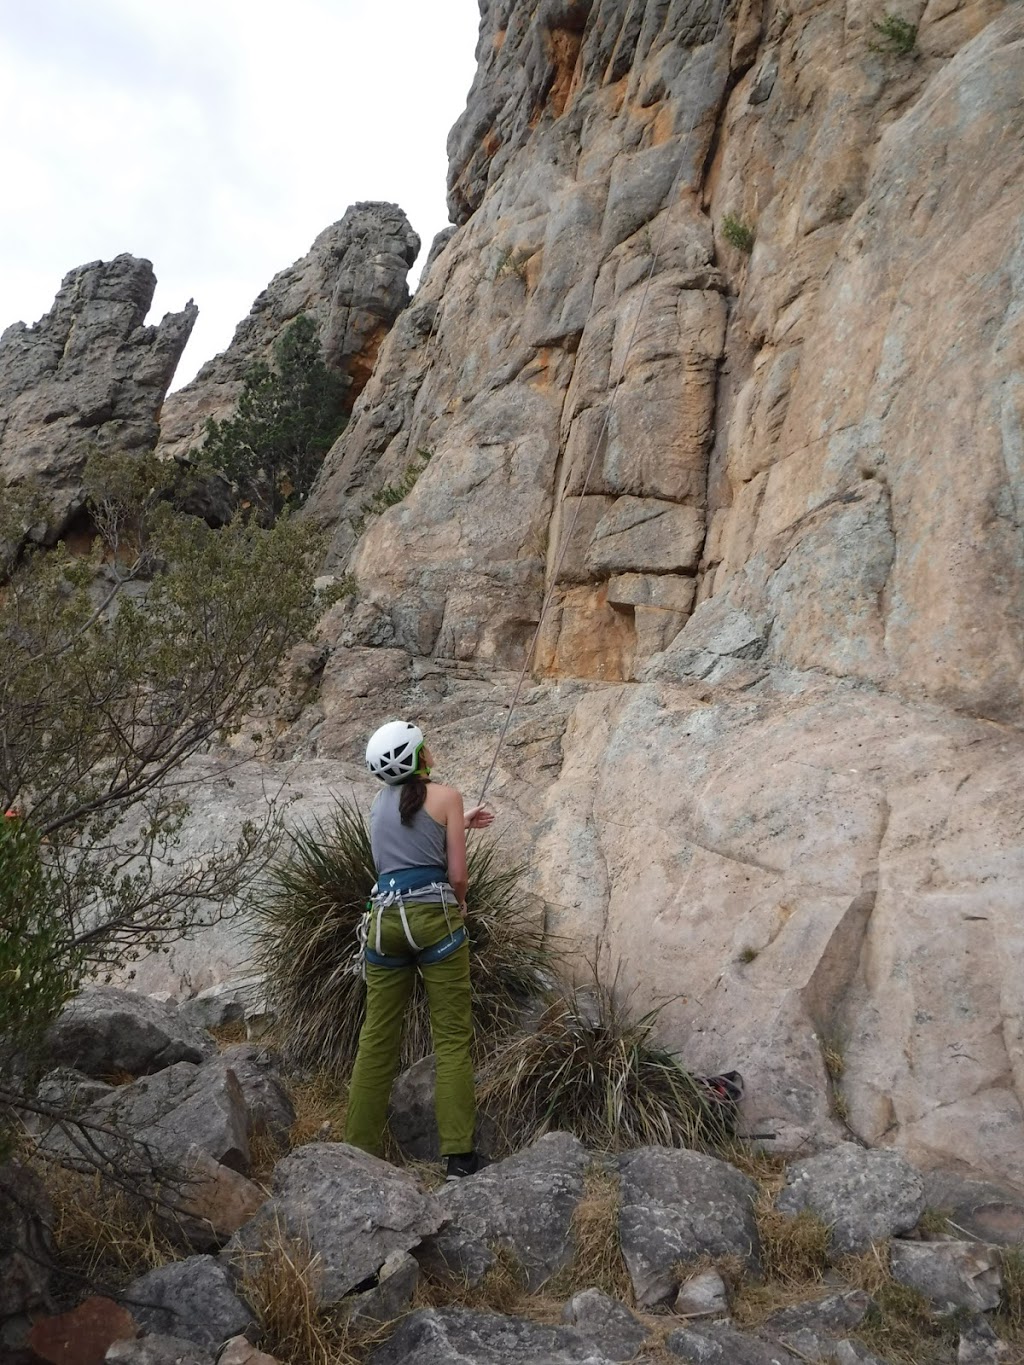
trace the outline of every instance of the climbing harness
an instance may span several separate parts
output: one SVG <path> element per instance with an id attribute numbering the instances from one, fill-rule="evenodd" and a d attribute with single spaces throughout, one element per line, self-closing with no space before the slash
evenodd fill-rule
<path id="1" fill-rule="evenodd" d="M 712 1133 L 723 1139 L 733 1137 L 736 1133 L 739 1116 L 739 1104 L 744 1094 L 744 1083 L 742 1075 L 735 1070 L 712 1076 L 693 1076 L 705 1113 L 705 1120 Z"/>
<path id="2" fill-rule="evenodd" d="M 437 964 L 445 960 L 459 950 L 469 937 L 464 925 L 453 928 L 449 912 L 448 895 L 454 896 L 445 868 L 436 866 L 406 868 L 380 875 L 371 892 L 367 910 L 362 917 L 356 933 L 358 944 L 350 969 L 366 978 L 366 964 L 394 969 Z M 406 910 L 406 897 L 413 901 L 427 893 L 439 893 L 448 933 L 447 937 L 426 947 L 419 945 L 412 934 Z M 381 943 L 381 920 L 383 912 L 390 908 L 397 908 L 406 940 L 411 950 L 409 954 L 398 956 L 383 953 Z"/>
<path id="3" fill-rule="evenodd" d="M 653 248 L 651 264 L 646 276 L 640 302 L 635 314 L 627 345 L 611 390 L 611 399 L 605 409 L 603 422 L 578 496 L 551 573 L 549 585 L 542 600 L 538 621 L 529 645 L 495 750 L 481 789 L 477 804 L 482 806 L 540 635 L 545 616 L 554 596 L 563 559 L 572 540 L 578 516 L 600 453 L 605 445 L 610 422 L 629 356 L 632 351 L 640 318 L 644 312 L 650 287 L 664 243 L 668 221 L 662 221 L 657 243 Z M 696 99 L 692 103 L 690 122 L 685 136 L 678 169 L 665 201 L 667 205 L 672 201 L 686 166 L 700 101 Z M 707 46 L 708 58 L 700 80 L 694 85 L 703 95 L 725 16 L 731 0 L 719 0 L 719 11 L 713 35 Z"/>

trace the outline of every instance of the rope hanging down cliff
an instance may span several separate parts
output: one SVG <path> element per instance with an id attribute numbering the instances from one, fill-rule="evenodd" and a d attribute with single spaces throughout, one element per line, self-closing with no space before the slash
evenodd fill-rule
<path id="1" fill-rule="evenodd" d="M 646 276 L 640 301 L 611 391 L 611 398 L 605 409 L 604 418 L 567 528 L 561 536 L 561 543 L 551 573 L 538 618 L 477 803 L 483 805 L 490 782 L 539 639 L 544 620 L 558 584 L 561 567 L 567 549 L 572 540 L 580 510 L 599 456 L 605 445 L 610 422 L 640 321 L 645 309 L 651 281 L 656 271 L 668 227 L 666 215 L 663 219 Z M 690 121 L 684 139 L 677 171 L 666 199 L 666 208 L 672 204 L 686 167 L 699 109 L 703 108 L 719 38 L 730 0 L 719 0 L 719 10 L 713 35 L 706 45 L 707 56 L 700 79 L 694 82 L 699 97 L 692 100 Z"/>

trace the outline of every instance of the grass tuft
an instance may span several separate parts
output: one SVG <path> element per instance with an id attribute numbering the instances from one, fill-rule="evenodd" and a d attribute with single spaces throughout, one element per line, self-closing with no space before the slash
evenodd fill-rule
<path id="1" fill-rule="evenodd" d="M 1008 1248 L 1003 1250 L 1001 1257 L 1003 1284 L 1000 1304 L 997 1315 L 997 1321 L 1007 1339 L 1017 1345 L 1024 1345 L 1024 1248 Z"/>
<path id="2" fill-rule="evenodd" d="M 256 964 L 266 972 L 280 1043 L 291 1061 L 316 1071 L 346 1076 L 354 1060 L 364 1013 L 365 985 L 353 965 L 357 930 L 375 876 L 367 823 L 359 807 L 342 802 L 328 823 L 292 833 L 290 851 L 271 871 L 269 886 L 257 910 Z M 518 889 L 523 869 L 501 862 L 494 844 L 481 840 L 470 850 L 468 911 L 474 1020 L 478 1056 L 485 1056 L 516 1030 L 528 1001 L 544 992 L 551 980 L 552 955 L 545 943 L 542 925 L 531 915 Z M 408 1065 L 431 1052 L 427 1004 L 419 982 L 407 1019 L 403 1043 L 403 1064 Z"/>
<path id="3" fill-rule="evenodd" d="M 554 998 L 531 1034 L 513 1038 L 484 1066 L 479 1097 L 481 1107 L 496 1121 L 512 1151 L 552 1130 L 570 1131 L 593 1150 L 616 1152 L 651 1143 L 714 1150 L 726 1139 L 717 1113 L 710 1107 L 699 1084 L 685 1071 L 674 1054 L 654 1044 L 652 1037 L 660 1011 L 658 1007 L 636 1018 L 630 1013 L 628 999 L 596 981 L 585 991 L 576 988 Z"/>
<path id="4" fill-rule="evenodd" d="M 923 1361 L 954 1360 L 956 1354 L 943 1354 L 943 1348 L 954 1346 L 959 1333 L 956 1316 L 936 1316 L 926 1296 L 894 1280 L 891 1272 L 888 1245 L 880 1242 L 869 1251 L 857 1256 L 846 1256 L 837 1263 L 836 1269 L 850 1285 L 866 1290 L 872 1297 L 873 1305 L 862 1325 L 851 1335 L 859 1339 L 868 1349 L 881 1354 L 893 1365 L 919 1365 Z"/>
<path id="5" fill-rule="evenodd" d="M 290 1235 L 277 1223 L 268 1230 L 261 1249 L 247 1253 L 241 1267 L 240 1286 L 242 1297 L 251 1305 L 260 1328 L 263 1348 L 285 1365 L 355 1365 L 356 1357 L 348 1351 L 343 1320 L 321 1313 L 318 1307 L 318 1295 L 321 1276 L 319 1260 L 303 1240 Z"/>

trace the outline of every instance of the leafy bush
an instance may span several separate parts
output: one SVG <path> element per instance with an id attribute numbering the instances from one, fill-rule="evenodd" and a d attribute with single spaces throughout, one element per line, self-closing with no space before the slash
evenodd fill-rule
<path id="1" fill-rule="evenodd" d="M 287 1052 L 302 1064 L 336 1073 L 348 1071 L 354 1060 L 364 1013 L 365 984 L 353 967 L 357 928 L 375 878 L 367 822 L 358 806 L 341 802 L 329 823 L 291 834 L 291 850 L 271 870 L 268 889 L 258 908 L 259 923 L 254 955 L 265 972 Z M 545 947 L 542 928 L 531 919 L 517 890 L 522 869 L 502 863 L 493 844 L 478 842 L 470 849 L 468 909 L 474 1018 L 478 1053 L 488 1053 L 517 1027 L 525 1004 L 550 983 L 550 955 Z M 407 1065 L 431 1052 L 427 1004 L 422 990 L 417 990 L 406 1021 L 402 1056 Z"/>
<path id="2" fill-rule="evenodd" d="M 682 1067 L 674 1054 L 652 1043 L 660 1008 L 634 1018 L 613 986 L 602 986 L 596 979 L 585 991 L 577 988 L 553 999 L 534 1033 L 514 1038 L 494 1055 L 485 1068 L 479 1097 L 482 1108 L 498 1121 L 509 1147 L 517 1148 L 554 1129 L 572 1132 L 589 1147 L 612 1152 L 649 1144 L 703 1148 L 716 1148 L 727 1136 L 698 1083 Z"/>
<path id="3" fill-rule="evenodd" d="M 197 464 L 223 473 L 236 485 L 244 504 L 249 504 L 261 522 L 271 524 L 285 507 L 301 505 L 310 491 L 324 456 L 347 423 L 346 381 L 323 362 L 315 321 L 305 314 L 292 323 L 274 348 L 275 367 L 259 362 L 249 368 L 234 417 L 224 421 L 208 420 L 204 445 L 194 458 Z"/>
<path id="4" fill-rule="evenodd" d="M 0 489 L 0 535 L 6 580 L 0 596 L 0 642 L 5 660 L 0 682 L 0 811 L 18 806 L 23 818 L 5 823 L 0 858 L 0 892 L 4 945 L 0 953 L 0 1034 L 15 1041 L 40 1030 L 86 972 L 124 964 L 229 908 L 259 872 L 273 847 L 273 819 L 245 826 L 236 841 L 202 857 L 180 859 L 177 850 L 189 800 L 186 761 L 241 725 L 263 690 L 277 681 L 285 655 L 313 624 L 313 577 L 321 543 L 311 529 L 285 519 L 270 532 L 240 522 L 215 533 L 199 520 L 179 516 L 153 495 L 160 473 L 129 457 L 106 457 L 86 470 L 87 492 L 105 534 L 87 557 L 75 557 L 65 545 L 44 553 L 24 543 L 35 505 L 32 496 Z M 0 1107 L 24 1083 L 0 1064 Z"/>
<path id="5" fill-rule="evenodd" d="M 755 233 L 753 229 L 742 223 L 742 221 L 730 214 L 725 214 L 722 221 L 722 235 L 729 244 L 746 254 L 751 254 L 755 242 Z"/>

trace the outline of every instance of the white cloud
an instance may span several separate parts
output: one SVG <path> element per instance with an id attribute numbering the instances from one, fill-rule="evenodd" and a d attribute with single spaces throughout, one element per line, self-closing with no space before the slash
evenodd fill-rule
<path id="1" fill-rule="evenodd" d="M 446 133 L 461 112 L 472 76 L 478 18 L 476 0 L 392 0 L 386 7 L 369 0 L 292 0 L 288 7 L 240 0 L 177 0 L 173 6 L 143 0 L 35 0 L 0 0 L 0 182 L 6 186 L 6 211 L 0 220 L 0 328 L 16 320 L 35 321 L 49 306 L 63 274 L 86 261 L 129 251 L 152 259 L 159 282 L 153 313 L 179 309 L 191 295 L 200 306 L 200 319 L 179 373 L 179 384 L 229 341 L 233 328 L 274 273 L 307 251 L 318 232 L 361 198 L 400 202 L 426 245 L 445 222 Z"/>

